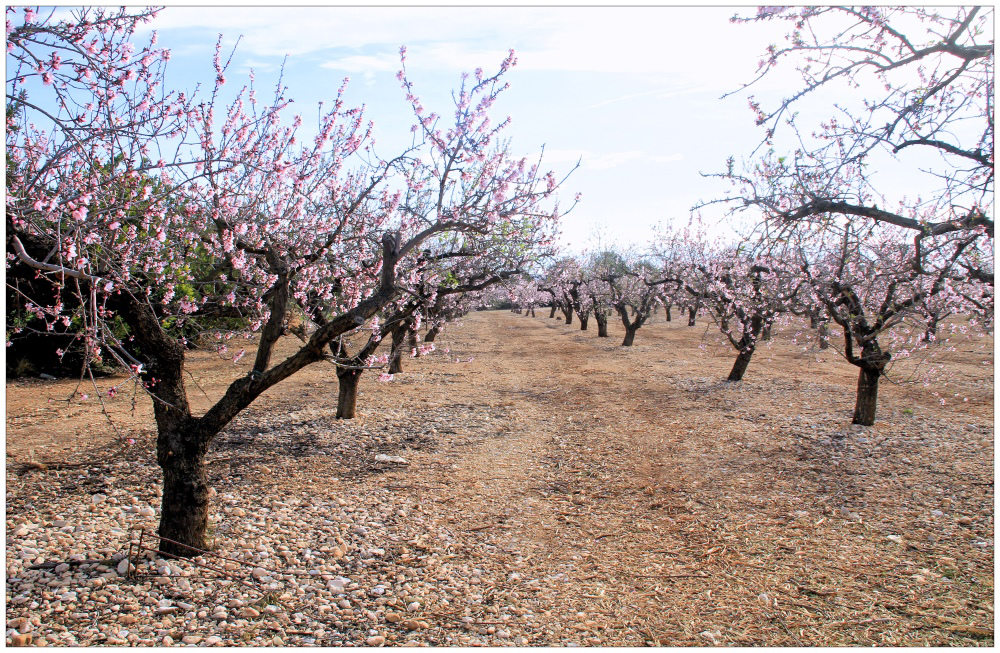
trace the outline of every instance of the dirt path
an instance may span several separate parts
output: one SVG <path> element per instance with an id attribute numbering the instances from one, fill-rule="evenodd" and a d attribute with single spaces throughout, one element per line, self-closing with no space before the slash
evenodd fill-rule
<path id="1" fill-rule="evenodd" d="M 759 353 L 742 384 L 723 383 L 732 355 L 708 338 L 706 328 L 657 321 L 640 330 L 633 348 L 621 348 L 618 324 L 608 340 L 551 319 L 495 312 L 472 314 L 445 335 L 433 356 L 405 362 L 405 371 L 389 384 L 363 379 L 357 420 L 333 421 L 336 381 L 319 366 L 269 393 L 216 440 L 210 464 L 218 494 L 218 552 L 260 564 L 280 556 L 292 571 L 315 565 L 315 550 L 345 548 L 347 557 L 332 556 L 316 572 L 344 574 L 358 585 L 346 607 L 322 589 L 289 588 L 286 611 L 298 626 L 275 620 L 286 642 L 307 644 L 356 642 L 519 645 L 709 645 L 936 645 L 992 643 L 993 611 L 993 442 L 992 375 L 979 344 L 961 345 L 953 356 L 967 380 L 952 388 L 970 400 L 942 408 L 921 388 L 888 386 L 883 392 L 876 427 L 848 428 L 855 371 L 834 357 L 781 342 Z M 8 385 L 8 453 L 21 458 L 43 432 L 58 452 L 82 454 L 79 439 L 96 410 L 80 401 L 45 421 L 24 420 L 39 389 L 28 383 Z M 8 528 L 66 518 L 64 510 L 41 504 L 66 493 L 66 479 L 35 473 L 15 477 L 8 462 Z M 149 457 L 135 453 L 103 491 L 155 504 L 158 472 Z M 188 632 L 229 634 L 217 622 L 194 613 L 180 624 L 150 623 L 136 641 Z M 193 367 L 209 397 L 239 372 L 203 361 Z M 415 602 L 422 624 L 404 628 L 392 615 Z M 405 457 L 406 465 L 376 462 L 379 453 Z M 8 580 L 8 598 L 34 595 Z M 83 643 L 114 642 L 102 629 Z M 8 539 L 8 560 L 19 558 L 18 543 Z M 232 602 L 213 586 L 214 604 Z M 226 643 L 271 643 L 255 633 L 253 639 Z M 295 526 L 272 517 L 288 513 Z M 142 421 L 141 401 L 131 419 Z"/>

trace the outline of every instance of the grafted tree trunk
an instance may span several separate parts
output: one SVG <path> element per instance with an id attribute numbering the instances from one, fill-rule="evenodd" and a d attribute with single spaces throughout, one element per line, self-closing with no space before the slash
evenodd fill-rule
<path id="1" fill-rule="evenodd" d="M 852 423 L 867 426 L 875 424 L 879 377 L 891 358 L 890 354 L 882 351 L 878 342 L 872 339 L 863 346 L 861 359 L 851 361 L 859 367 L 856 405 Z"/>
<path id="2" fill-rule="evenodd" d="M 861 366 L 859 370 L 856 405 L 852 423 L 867 426 L 874 425 L 876 416 L 878 385 L 881 370 L 873 366 Z"/>
<path id="3" fill-rule="evenodd" d="M 355 418 L 359 383 L 363 370 L 359 369 L 337 368 L 338 388 L 338 398 L 336 419 L 351 419 Z"/>
<path id="4" fill-rule="evenodd" d="M 209 439 L 201 437 L 191 437 L 189 432 L 162 433 L 158 438 L 157 459 L 163 473 L 163 493 L 161 505 L 161 517 L 158 533 L 162 538 L 159 549 L 167 554 L 190 558 L 200 552 L 195 549 L 206 549 L 205 536 L 207 531 L 210 499 L 208 481 L 204 461 Z"/>

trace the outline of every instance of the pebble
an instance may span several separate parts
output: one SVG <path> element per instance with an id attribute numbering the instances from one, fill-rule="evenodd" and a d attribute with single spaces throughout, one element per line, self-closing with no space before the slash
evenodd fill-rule
<path id="1" fill-rule="evenodd" d="M 385 642 L 385 637 L 380 635 L 371 636 L 366 639 L 366 645 L 373 647 L 382 646 Z"/>

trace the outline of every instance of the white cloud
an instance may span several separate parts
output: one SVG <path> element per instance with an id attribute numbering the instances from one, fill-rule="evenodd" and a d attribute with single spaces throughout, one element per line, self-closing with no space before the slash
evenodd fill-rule
<path id="1" fill-rule="evenodd" d="M 385 55 L 368 56 L 356 55 L 337 58 L 320 64 L 321 68 L 340 70 L 356 73 L 371 73 L 383 71 L 388 71 L 395 72 L 399 67 L 399 62 Z"/>
<path id="2" fill-rule="evenodd" d="M 583 166 L 587 168 L 603 170 L 619 166 L 623 164 L 643 157 L 643 152 L 634 150 L 632 151 L 617 152 L 601 155 L 585 155 L 583 158 Z"/>

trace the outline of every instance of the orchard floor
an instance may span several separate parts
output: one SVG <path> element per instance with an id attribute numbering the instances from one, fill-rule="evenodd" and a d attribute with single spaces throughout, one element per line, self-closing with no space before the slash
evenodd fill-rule
<path id="1" fill-rule="evenodd" d="M 499 311 L 471 314 L 442 334 L 434 354 L 405 361 L 405 372 L 386 384 L 364 375 L 357 420 L 335 421 L 336 379 L 328 365 L 316 365 L 267 393 L 215 440 L 207 463 L 213 488 L 212 553 L 190 562 L 135 558 L 138 577 L 118 577 L 129 542 L 155 531 L 159 481 L 148 399 L 131 397 L 126 386 L 106 404 L 121 435 L 138 441 L 123 448 L 86 385 L 90 398 L 66 401 L 76 382 L 29 380 L 6 384 L 7 640 L 47 644 L 384 645 L 823 645 L 992 645 L 994 616 L 993 340 L 955 338 L 935 362 L 906 361 L 895 370 L 899 379 L 945 360 L 950 372 L 933 386 L 883 383 L 875 427 L 849 427 L 857 372 L 834 353 L 792 344 L 781 334 L 753 360 L 743 383 L 724 383 L 734 356 L 703 319 L 694 329 L 660 315 L 638 332 L 635 347 L 621 348 L 621 324 L 613 324 L 609 340 L 537 312 L 535 318 Z M 204 405 L 251 365 L 249 353 L 237 366 L 197 351 L 190 356 L 191 396 Z M 97 379 L 102 390 L 122 379 Z"/>

